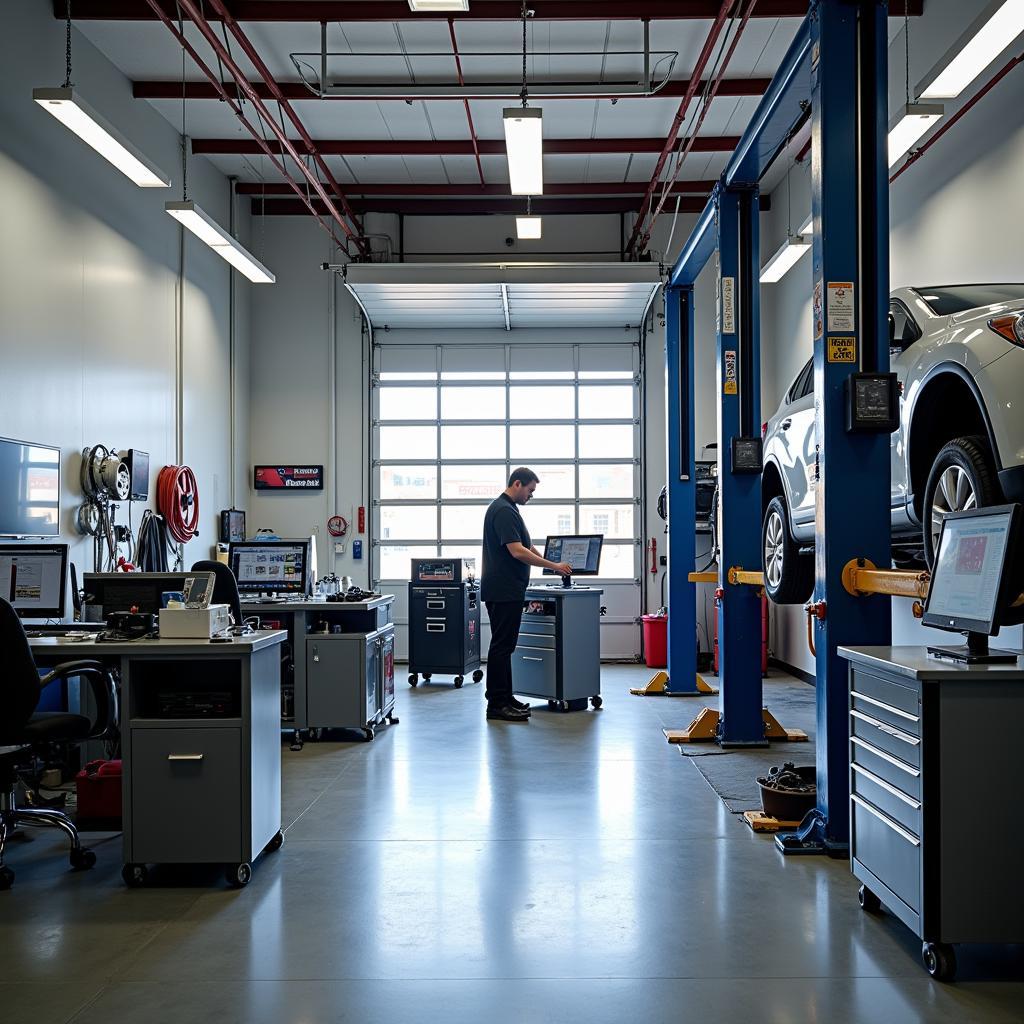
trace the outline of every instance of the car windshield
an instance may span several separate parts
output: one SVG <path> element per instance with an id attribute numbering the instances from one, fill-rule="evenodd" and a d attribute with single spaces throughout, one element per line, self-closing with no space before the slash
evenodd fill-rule
<path id="1" fill-rule="evenodd" d="M 975 308 L 1010 302 L 1018 302 L 1024 300 L 1024 284 L 976 284 L 970 285 L 927 287 L 916 289 L 937 316 L 946 316 L 956 314 Z"/>

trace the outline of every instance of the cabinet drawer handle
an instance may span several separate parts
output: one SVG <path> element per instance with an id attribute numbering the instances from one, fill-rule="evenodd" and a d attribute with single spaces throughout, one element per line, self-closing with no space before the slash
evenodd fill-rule
<path id="1" fill-rule="evenodd" d="M 851 697 L 859 699 L 865 702 L 889 712 L 897 716 L 916 723 L 919 721 L 919 717 L 902 710 L 877 699 L 855 690 L 851 690 Z"/>
<path id="2" fill-rule="evenodd" d="M 856 710 L 850 712 L 852 717 L 859 719 L 877 728 L 884 733 L 905 743 L 912 746 L 919 746 L 920 740 L 895 728 Z"/>
<path id="3" fill-rule="evenodd" d="M 523 655 L 522 660 L 526 661 L 543 662 L 543 658 L 539 657 L 535 657 Z"/>
<path id="4" fill-rule="evenodd" d="M 851 796 L 853 802 L 872 815 L 915 847 L 920 847 L 920 840 L 916 837 L 893 822 L 879 811 L 872 805 L 855 794 Z"/>
<path id="5" fill-rule="evenodd" d="M 851 742 L 855 745 L 867 751 L 915 778 L 920 778 L 921 772 L 907 764 L 858 737 L 851 737 Z"/>
<path id="6" fill-rule="evenodd" d="M 431 600 L 427 599 L 426 605 L 428 609 L 445 609 L 445 600 Z"/>
<path id="7" fill-rule="evenodd" d="M 446 627 L 444 623 L 434 623 L 428 622 L 426 628 L 427 632 L 445 632 Z"/>
<path id="8" fill-rule="evenodd" d="M 201 762 L 204 758 L 204 754 L 172 754 L 174 753 L 168 755 L 167 760 L 170 762 Z"/>
<path id="9" fill-rule="evenodd" d="M 916 811 L 921 810 L 921 803 L 911 798 L 898 789 L 868 770 L 856 764 L 850 765 L 854 772 L 863 776 L 884 790 L 902 801 Z"/>

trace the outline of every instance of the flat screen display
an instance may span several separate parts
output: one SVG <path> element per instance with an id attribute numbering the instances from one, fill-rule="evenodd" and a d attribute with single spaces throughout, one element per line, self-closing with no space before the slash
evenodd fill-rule
<path id="1" fill-rule="evenodd" d="M 59 532 L 60 492 L 60 449 L 0 438 L 0 536 L 57 536 Z"/>
<path id="2" fill-rule="evenodd" d="M 544 558 L 559 563 L 565 562 L 572 566 L 574 575 L 598 575 L 603 539 L 603 535 L 575 535 L 573 536 L 549 536 L 546 541 Z M 543 569 L 544 575 L 554 575 L 553 570 Z"/>
<path id="3" fill-rule="evenodd" d="M 933 570 L 925 618 L 926 624 L 955 629 L 972 628 L 965 623 L 981 624 L 985 627 L 979 631 L 989 632 L 996 615 L 1010 533 L 1012 515 L 1010 511 L 1000 514 L 963 518 L 949 517 L 944 521 L 939 550 Z"/>
<path id="4" fill-rule="evenodd" d="M 251 594 L 263 592 L 281 594 L 305 594 L 307 589 L 307 578 L 308 542 L 296 541 L 250 542 L 231 545 L 229 558 L 231 567 L 236 577 L 240 593 Z"/>
<path id="5" fill-rule="evenodd" d="M 38 545 L 10 545 L 0 545 L 0 595 L 10 603 L 22 618 L 51 618 L 64 616 L 68 547 L 64 544 Z"/>

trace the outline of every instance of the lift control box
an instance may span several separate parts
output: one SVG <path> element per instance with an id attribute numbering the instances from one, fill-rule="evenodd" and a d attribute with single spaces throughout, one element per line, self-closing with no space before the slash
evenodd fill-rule
<path id="1" fill-rule="evenodd" d="M 848 433 L 891 433 L 899 427 L 899 387 L 896 373 L 852 373 L 845 382 L 846 416 L 845 428 Z"/>

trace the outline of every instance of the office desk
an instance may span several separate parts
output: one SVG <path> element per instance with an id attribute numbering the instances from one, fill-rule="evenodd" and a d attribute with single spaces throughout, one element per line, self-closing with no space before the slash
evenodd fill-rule
<path id="1" fill-rule="evenodd" d="M 55 637 L 30 639 L 36 663 L 43 667 L 76 659 L 97 659 L 120 672 L 120 719 L 123 768 L 123 878 L 131 886 L 145 884 L 148 863 L 220 863 L 231 885 L 247 884 L 253 861 L 266 849 L 281 846 L 281 763 L 279 721 L 279 646 L 286 637 L 282 631 L 264 631 L 223 643 L 192 639 L 163 639 L 104 643 Z"/>
<path id="2" fill-rule="evenodd" d="M 280 727 L 293 733 L 292 750 L 301 750 L 306 732 L 317 736 L 322 728 L 349 727 L 362 729 L 366 738 L 372 738 L 374 727 L 386 721 L 394 721 L 394 681 L 393 662 L 394 628 L 391 617 L 394 595 L 386 594 L 366 601 L 356 602 L 329 602 L 324 600 L 272 602 L 244 601 L 242 605 L 243 618 L 255 616 L 286 631 L 291 652 L 292 678 L 290 684 L 283 670 Z M 351 718 L 352 694 L 338 694 L 334 672 L 317 672 L 315 685 L 311 686 L 310 667 L 314 665 L 336 667 L 362 665 L 362 670 L 374 677 L 361 680 L 363 693 L 373 690 L 373 714 Z M 309 640 L 322 641 L 328 634 L 332 638 L 317 657 L 309 648 Z M 327 651 L 335 652 L 346 651 L 342 657 L 327 657 Z M 335 626 L 341 630 L 340 638 L 331 633 Z M 360 647 L 360 652 L 346 649 Z"/>

